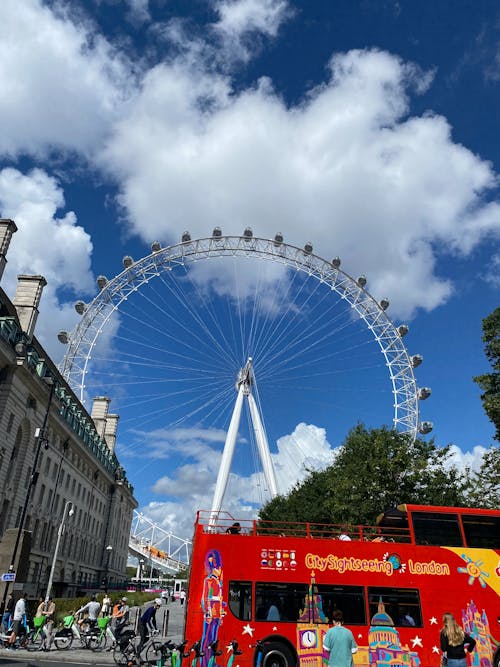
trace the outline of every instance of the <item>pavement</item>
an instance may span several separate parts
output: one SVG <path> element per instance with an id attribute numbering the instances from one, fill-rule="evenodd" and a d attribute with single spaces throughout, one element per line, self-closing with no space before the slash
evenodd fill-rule
<path id="1" fill-rule="evenodd" d="M 21 649 L 11 650 L 4 648 L 0 648 L 0 665 L 5 664 L 2 659 L 9 659 L 32 661 L 36 658 L 36 662 L 58 662 L 63 664 L 76 663 L 84 663 L 90 665 L 101 665 L 114 664 L 113 653 L 105 650 L 93 652 L 89 649 L 75 648 L 60 651 L 52 647 L 50 651 L 29 651 Z M 183 638 L 185 605 L 181 605 L 178 600 L 162 605 L 156 614 L 157 627 L 160 632 L 159 639 L 168 639 L 180 644 Z M 135 629 L 137 620 L 141 610 L 138 606 L 130 609 L 130 623 L 127 629 Z"/>

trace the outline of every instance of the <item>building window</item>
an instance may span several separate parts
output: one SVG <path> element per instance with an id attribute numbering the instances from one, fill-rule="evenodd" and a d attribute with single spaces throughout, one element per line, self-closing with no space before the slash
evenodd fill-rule
<path id="1" fill-rule="evenodd" d="M 6 430 L 7 433 L 10 433 L 12 429 L 14 420 L 14 413 L 11 412 L 9 418 Z"/>

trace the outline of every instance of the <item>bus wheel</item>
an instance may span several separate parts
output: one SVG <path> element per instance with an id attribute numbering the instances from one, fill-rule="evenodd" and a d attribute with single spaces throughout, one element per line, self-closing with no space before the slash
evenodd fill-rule
<path id="1" fill-rule="evenodd" d="M 284 644 L 280 642 L 269 642 L 264 645 L 264 650 L 262 658 L 261 667 L 296 667 L 296 661 L 293 656 L 291 650 Z"/>

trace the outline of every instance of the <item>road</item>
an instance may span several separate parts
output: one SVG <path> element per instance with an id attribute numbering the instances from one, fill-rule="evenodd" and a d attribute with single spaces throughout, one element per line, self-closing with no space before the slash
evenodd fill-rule
<path id="1" fill-rule="evenodd" d="M 11 651 L 0 647 L 0 667 L 61 667 L 62 664 L 74 667 L 91 665 L 108 667 L 115 664 L 112 652 L 94 652 L 83 649 L 71 649 L 67 651 L 58 651 L 54 648 L 48 652 L 29 652 L 25 650 Z M 180 642 L 183 637 L 185 607 L 176 602 L 170 602 L 159 609 L 157 613 L 157 625 L 158 629 L 166 628 L 166 636 L 174 642 Z M 134 607 L 131 611 L 131 626 L 133 628 L 139 609 Z"/>

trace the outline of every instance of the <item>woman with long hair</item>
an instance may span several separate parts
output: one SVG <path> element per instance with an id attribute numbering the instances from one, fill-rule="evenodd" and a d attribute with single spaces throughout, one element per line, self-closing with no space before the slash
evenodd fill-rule
<path id="1" fill-rule="evenodd" d="M 440 642 L 444 660 L 442 662 L 449 667 L 467 667 L 466 655 L 466 651 L 473 652 L 476 643 L 475 639 L 466 633 L 457 623 L 452 613 L 445 613 L 443 616 L 443 627 L 441 631 Z"/>

